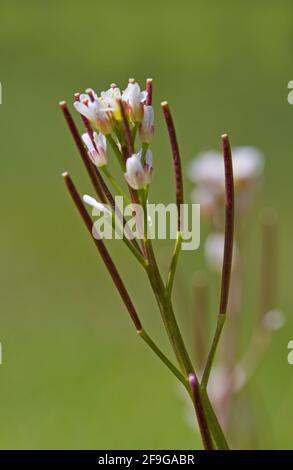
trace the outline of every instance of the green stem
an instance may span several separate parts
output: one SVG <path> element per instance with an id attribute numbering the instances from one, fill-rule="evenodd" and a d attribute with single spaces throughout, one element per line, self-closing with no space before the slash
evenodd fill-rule
<path id="1" fill-rule="evenodd" d="M 225 321 L 226 317 L 227 316 L 223 314 L 219 314 L 218 316 L 216 329 L 211 348 L 209 353 L 207 362 L 204 370 L 203 377 L 201 383 L 201 388 L 206 389 L 208 382 L 211 370 L 215 356 L 217 348 Z"/>
<path id="2" fill-rule="evenodd" d="M 144 214 L 144 242 L 149 263 L 147 270 L 148 276 L 159 306 L 162 318 L 172 346 L 181 369 L 181 370 L 187 378 L 189 374 L 194 372 L 192 364 L 188 354 L 175 317 L 170 299 L 163 283 L 155 257 L 151 241 L 148 237 L 148 228 L 147 203 L 144 190 L 140 190 L 139 193 L 140 199 Z"/>
<path id="3" fill-rule="evenodd" d="M 145 270 L 146 270 L 148 266 L 148 262 L 141 254 L 138 250 L 124 234 L 119 231 L 118 235 L 119 235 L 124 243 L 127 247 L 132 253 Z M 117 228 L 115 222 L 117 215 L 112 210 L 111 224 L 114 231 L 115 232 L 117 232 Z M 120 223 L 118 226 L 120 227 Z"/>
<path id="4" fill-rule="evenodd" d="M 102 170 L 104 174 L 111 183 L 119 195 L 123 197 L 128 205 L 131 203 L 131 202 L 128 196 L 121 188 L 116 181 L 116 180 L 105 165 L 100 169 Z"/>
<path id="5" fill-rule="evenodd" d="M 222 429 L 219 423 L 216 415 L 210 402 L 206 389 L 200 387 L 201 395 L 210 429 L 212 433 L 214 441 L 216 445 L 218 450 L 229 450 L 229 447 Z"/>
<path id="6" fill-rule="evenodd" d="M 143 257 L 133 245 L 125 236 L 123 236 L 123 240 L 125 244 L 135 257 L 145 270 L 148 266 L 148 261 Z"/>
<path id="7" fill-rule="evenodd" d="M 135 123 L 135 124 L 132 130 L 132 134 L 133 146 L 135 143 L 135 141 L 138 129 L 139 129 L 139 125 L 140 125 L 139 123 Z"/>
<path id="8" fill-rule="evenodd" d="M 171 362 L 157 346 L 149 336 L 146 332 L 146 331 L 142 329 L 142 330 L 138 331 L 139 336 L 144 340 L 153 351 L 159 358 L 168 368 L 185 387 L 187 386 L 187 383 L 185 378 L 181 373 Z"/>
<path id="9" fill-rule="evenodd" d="M 157 265 L 151 241 L 147 236 L 147 229 L 148 225 L 147 214 L 147 204 L 144 190 L 139 193 L 144 212 L 144 244 L 149 264 L 146 270 L 159 307 L 164 325 L 174 352 L 181 370 L 186 382 L 188 381 L 188 377 L 192 374 L 196 377 L 192 364 L 187 351 L 179 328 L 175 317 L 171 300 L 163 282 Z M 214 420 L 211 415 L 209 420 L 201 392 L 197 394 L 196 401 L 191 392 L 190 385 L 186 383 L 186 387 L 192 399 L 194 405 L 197 411 L 197 416 L 201 416 L 198 421 L 201 431 L 201 435 L 205 434 L 208 438 L 209 445 L 207 447 L 206 440 L 203 440 L 204 446 L 208 448 L 213 448 L 212 436 L 210 429 Z M 214 437 L 216 445 L 220 447 L 220 445 Z"/>
<path id="10" fill-rule="evenodd" d="M 177 265 L 180 252 L 182 243 L 182 233 L 178 231 L 177 238 L 175 245 L 175 248 L 172 256 L 168 277 L 166 287 L 167 297 L 171 298 L 172 291 L 174 280 Z"/>
<path id="11" fill-rule="evenodd" d="M 111 134 L 108 134 L 106 137 L 107 141 L 111 147 L 116 157 L 123 172 L 125 171 L 125 162 L 123 157 L 116 143 Z"/>

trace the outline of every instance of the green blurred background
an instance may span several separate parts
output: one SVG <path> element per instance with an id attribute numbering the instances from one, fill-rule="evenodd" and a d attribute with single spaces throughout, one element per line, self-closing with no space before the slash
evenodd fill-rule
<path id="1" fill-rule="evenodd" d="M 172 166 L 166 131 L 158 103 L 167 98 L 174 112 L 184 165 L 200 150 L 219 147 L 220 133 L 228 131 L 233 145 L 256 145 L 266 154 L 265 185 L 257 204 L 274 206 L 280 214 L 281 257 L 279 275 L 279 306 L 287 314 L 287 326 L 278 333 L 254 381 L 256 403 L 266 414 L 259 436 L 259 447 L 292 448 L 292 420 L 293 367 L 287 364 L 287 342 L 293 338 L 292 303 L 292 191 L 293 107 L 287 103 L 287 84 L 293 77 L 293 6 L 291 1 L 147 1 L 31 1 L 1 0 L 1 56 L 0 79 L 3 89 L 3 102 L 0 108 L 1 194 L 1 294 L 0 339 L 3 349 L 3 363 L 0 368 L 0 449 L 79 448 L 137 449 L 142 448 L 188 449 L 200 446 L 199 438 L 184 420 L 184 406 L 172 377 L 137 337 L 121 302 L 63 186 L 61 172 L 68 169 L 83 193 L 92 191 L 58 108 L 58 100 L 65 99 L 70 102 L 73 93 L 89 87 L 104 91 L 113 80 L 122 88 L 130 76 L 143 83 L 146 77 L 154 78 L 154 103 L 156 107 L 156 135 L 153 145 L 156 172 L 151 194 L 152 201 L 174 201 Z M 116 241 L 110 247 L 147 329 L 169 351 L 157 309 L 143 272 Z M 244 329 L 248 334 L 258 305 L 257 290 L 260 241 L 257 210 L 250 223 L 247 245 Z M 183 252 L 180 266 L 186 301 L 191 295 L 192 273 L 203 265 L 202 249 L 193 253 Z M 192 314 L 177 296 L 175 300 L 180 322 L 186 333 Z M 165 266 L 172 245 L 167 241 L 157 244 L 160 262 Z M 191 189 L 186 182 L 186 197 Z M 202 239 L 207 231 L 202 227 Z"/>

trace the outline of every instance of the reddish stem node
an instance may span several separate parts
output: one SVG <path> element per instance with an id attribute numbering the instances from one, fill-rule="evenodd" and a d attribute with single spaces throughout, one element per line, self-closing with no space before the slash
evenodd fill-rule
<path id="1" fill-rule="evenodd" d="M 210 432 L 207 423 L 206 419 L 202 405 L 202 402 L 200 394 L 200 386 L 196 376 L 194 373 L 190 373 L 188 378 L 191 389 L 193 402 L 199 425 L 201 435 L 204 447 L 207 450 L 213 450 L 214 448 Z"/>

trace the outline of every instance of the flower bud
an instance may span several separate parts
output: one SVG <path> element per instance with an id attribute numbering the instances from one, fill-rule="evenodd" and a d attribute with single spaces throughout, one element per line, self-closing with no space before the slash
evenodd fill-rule
<path id="1" fill-rule="evenodd" d="M 138 152 L 127 159 L 126 164 L 126 169 L 125 178 L 127 182 L 133 189 L 137 190 L 142 188 L 150 183 L 152 175 L 152 152 L 148 149 L 146 156 L 146 161 L 144 166 L 141 161 L 142 155 L 142 149 Z"/>
<path id="2" fill-rule="evenodd" d="M 92 162 L 98 167 L 103 166 L 107 164 L 107 144 L 105 136 L 101 133 L 97 134 L 95 131 L 93 134 L 93 140 L 88 133 L 82 134 L 82 138 L 88 150 L 88 154 Z"/>
<path id="3" fill-rule="evenodd" d="M 152 106 L 144 106 L 144 112 L 143 117 L 140 128 L 140 136 L 143 143 L 147 143 L 148 144 L 152 141 L 154 133 L 154 111 Z"/>
<path id="4" fill-rule="evenodd" d="M 131 81 L 125 90 L 122 95 L 122 100 L 127 103 L 127 107 L 128 113 L 133 122 L 141 122 L 143 118 L 144 109 L 143 108 L 143 104 L 147 96 L 147 92 L 145 91 L 141 92 L 140 87 L 136 82 Z"/>
<path id="5" fill-rule="evenodd" d="M 121 115 L 120 108 L 117 102 L 117 100 L 121 98 L 121 93 L 119 88 L 114 84 L 112 84 L 110 88 L 106 91 L 101 92 L 101 100 L 105 105 L 105 107 L 109 109 L 111 112 L 115 120 L 121 120 Z"/>

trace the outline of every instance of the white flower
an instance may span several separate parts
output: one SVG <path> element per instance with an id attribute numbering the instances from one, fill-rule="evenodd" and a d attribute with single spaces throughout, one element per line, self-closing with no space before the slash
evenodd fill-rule
<path id="1" fill-rule="evenodd" d="M 153 138 L 154 132 L 154 111 L 152 106 L 144 106 L 144 110 L 143 117 L 140 128 L 140 136 L 143 143 L 147 143 L 149 144 Z"/>
<path id="2" fill-rule="evenodd" d="M 142 149 L 138 152 L 127 159 L 126 164 L 126 169 L 125 178 L 127 182 L 132 188 L 137 190 L 142 188 L 150 183 L 152 175 L 152 153 L 150 149 L 146 153 L 145 163 L 144 166 L 141 160 L 142 158 Z"/>
<path id="3" fill-rule="evenodd" d="M 84 195 L 83 197 L 83 201 L 87 204 L 91 206 L 93 209 L 93 215 L 99 215 L 100 213 L 104 213 L 108 215 L 112 215 L 112 214 L 108 207 L 105 205 L 99 202 L 94 198 L 88 195 Z"/>
<path id="4" fill-rule="evenodd" d="M 117 102 L 118 99 L 121 98 L 121 93 L 119 88 L 114 84 L 112 84 L 110 88 L 108 90 L 101 92 L 101 96 L 100 98 L 102 102 L 103 103 L 104 103 L 106 108 L 108 108 L 112 112 L 115 119 L 121 120 L 121 117 L 120 108 Z"/>
<path id="5" fill-rule="evenodd" d="M 209 190 L 207 186 L 202 185 L 198 185 L 197 187 L 192 190 L 191 197 L 193 201 L 200 204 L 201 206 L 201 210 L 203 210 L 206 214 L 210 214 L 213 211 L 215 202 L 215 197 L 212 191 Z"/>
<path id="6" fill-rule="evenodd" d="M 284 313 L 282 311 L 275 309 L 273 309 L 266 313 L 263 318 L 262 323 L 264 328 L 269 331 L 276 331 L 284 326 L 284 325 L 286 321 Z"/>
<path id="7" fill-rule="evenodd" d="M 188 176 L 191 181 L 196 184 L 196 189 L 193 193 L 192 198 L 195 202 L 199 203 L 205 213 L 212 217 L 216 225 L 219 225 L 219 221 L 222 217 L 223 202 L 225 195 L 225 180 L 223 156 L 220 152 L 214 151 L 209 151 L 201 154 L 195 159 L 191 163 L 188 170 Z M 264 159 L 262 153 L 253 147 L 239 147 L 232 150 L 234 181 L 235 185 L 235 192 L 236 210 L 242 213 L 248 210 L 253 202 L 256 188 L 264 167 Z"/>
<path id="8" fill-rule="evenodd" d="M 98 167 L 100 167 L 107 164 L 107 142 L 105 136 L 101 133 L 97 134 L 95 131 L 93 134 L 93 141 L 88 133 L 83 134 L 82 137 L 83 141 L 88 149 L 88 154 L 93 163 Z"/>
<path id="9" fill-rule="evenodd" d="M 224 176 L 224 168 L 223 157 L 221 153 L 216 151 L 209 151 L 200 154 L 190 165 L 188 177 L 195 183 L 206 183 L 208 184 L 221 183 L 223 188 L 225 183 Z M 262 153 L 255 148 L 246 146 L 248 147 L 237 147 L 232 149 L 233 167 L 234 178 L 236 182 L 250 181 L 258 178 L 262 173 L 264 165 L 264 161 Z"/>
<path id="10" fill-rule="evenodd" d="M 106 103 L 103 103 L 101 99 L 97 97 L 95 93 L 91 91 L 91 94 L 81 94 L 79 100 L 74 102 L 74 106 L 78 112 L 87 118 L 94 127 L 104 134 L 108 134 L 111 133 L 113 124 L 111 116 L 110 110 Z"/>
<path id="11" fill-rule="evenodd" d="M 128 111 L 131 118 L 134 122 L 140 122 L 143 117 L 143 104 L 147 97 L 147 91 L 141 91 L 140 86 L 135 82 L 130 81 L 127 87 L 122 95 L 122 100 L 127 103 L 128 107 Z"/>
<path id="12" fill-rule="evenodd" d="M 207 263 L 211 269 L 217 272 L 221 273 L 222 271 L 224 250 L 224 233 L 211 233 L 207 238 L 205 244 L 204 251 L 205 249 L 205 256 Z M 233 249 L 232 268 L 234 267 L 237 255 L 238 249 L 235 241 L 234 243 Z"/>

